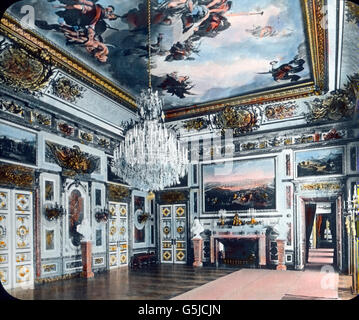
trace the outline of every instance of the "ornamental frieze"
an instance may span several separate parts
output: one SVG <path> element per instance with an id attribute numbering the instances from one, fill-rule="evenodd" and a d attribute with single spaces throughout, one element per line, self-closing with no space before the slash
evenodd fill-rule
<path id="1" fill-rule="evenodd" d="M 265 116 L 268 121 L 282 120 L 292 118 L 296 116 L 297 116 L 297 110 L 298 106 L 295 103 L 291 102 L 287 102 L 289 103 L 284 103 L 272 105 L 267 106 L 264 111 Z"/>
<path id="2" fill-rule="evenodd" d="M 328 190 L 337 191 L 342 189 L 342 185 L 338 183 L 330 183 L 325 182 L 321 183 L 305 184 L 301 185 L 301 190 L 304 191 L 313 191 Z"/>

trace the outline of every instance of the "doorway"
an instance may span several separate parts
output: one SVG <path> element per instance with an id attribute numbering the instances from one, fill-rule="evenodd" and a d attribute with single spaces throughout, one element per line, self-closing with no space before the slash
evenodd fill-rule
<path id="1" fill-rule="evenodd" d="M 185 264 L 187 261 L 187 214 L 186 205 L 179 204 L 177 205 L 164 205 L 160 206 L 160 231 L 161 259 L 161 263 L 170 263 Z"/>
<path id="2" fill-rule="evenodd" d="M 336 261 L 336 206 L 334 202 L 326 201 L 315 201 L 317 202 L 305 203 L 305 239 L 306 237 L 305 246 L 305 265 L 322 265 L 327 264 L 334 265 Z"/>

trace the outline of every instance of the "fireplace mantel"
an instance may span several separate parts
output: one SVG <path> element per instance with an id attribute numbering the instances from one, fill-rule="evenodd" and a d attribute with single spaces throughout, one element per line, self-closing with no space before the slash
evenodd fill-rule
<path id="1" fill-rule="evenodd" d="M 265 229 L 258 229 L 252 233 L 245 233 L 242 231 L 233 230 L 238 228 L 235 228 L 218 230 L 215 230 L 212 235 L 210 239 L 210 253 L 211 263 L 218 265 L 219 242 L 226 239 L 247 240 L 257 240 L 258 244 L 259 266 L 266 266 L 266 238 Z"/>

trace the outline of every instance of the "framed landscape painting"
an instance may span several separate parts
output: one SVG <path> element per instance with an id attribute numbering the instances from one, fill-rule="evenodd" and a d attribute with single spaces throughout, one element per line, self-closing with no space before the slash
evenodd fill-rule
<path id="1" fill-rule="evenodd" d="M 229 211 L 243 211 L 252 208 L 259 210 L 276 209 L 275 163 L 275 158 L 260 158 L 262 159 L 241 160 L 237 161 L 202 165 L 202 176 L 203 204 L 205 213 L 215 213 L 222 209 Z"/>
<path id="2" fill-rule="evenodd" d="M 3 159 L 30 165 L 36 165 L 36 148 L 37 138 L 36 134 L 19 128 L 0 123 L 0 158 Z"/>
<path id="3" fill-rule="evenodd" d="M 309 150 L 305 151 L 297 152 L 295 156 L 297 177 L 319 176 L 330 175 L 343 174 L 343 156 L 344 152 L 343 148 L 328 148 L 330 149 L 313 150 Z"/>

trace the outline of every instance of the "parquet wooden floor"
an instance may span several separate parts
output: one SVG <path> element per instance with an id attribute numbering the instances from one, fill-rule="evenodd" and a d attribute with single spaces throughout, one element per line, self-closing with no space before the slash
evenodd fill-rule
<path id="1" fill-rule="evenodd" d="M 171 298 L 238 270 L 234 268 L 215 268 L 205 267 L 197 269 L 186 265 L 165 265 L 163 264 L 135 270 L 127 268 L 122 268 L 99 274 L 95 274 L 95 278 L 88 280 L 81 278 L 77 278 L 42 284 L 37 284 L 33 290 L 8 290 L 13 297 L 26 300 L 166 300 Z"/>

